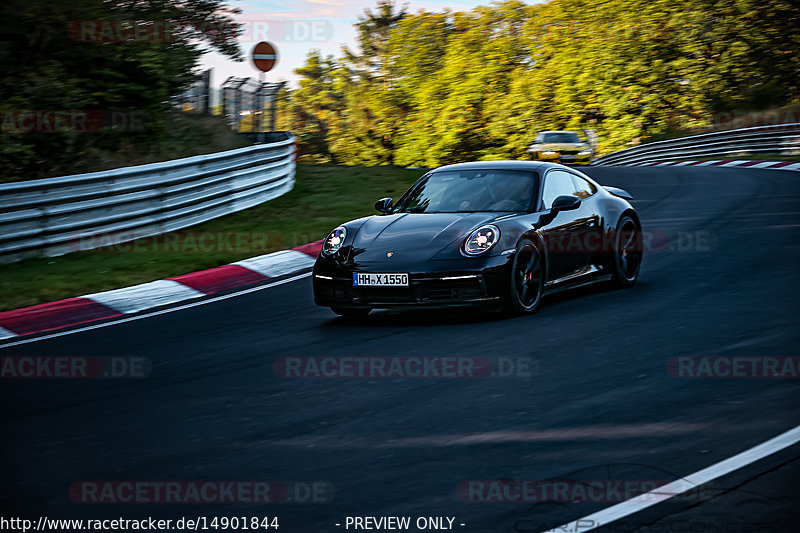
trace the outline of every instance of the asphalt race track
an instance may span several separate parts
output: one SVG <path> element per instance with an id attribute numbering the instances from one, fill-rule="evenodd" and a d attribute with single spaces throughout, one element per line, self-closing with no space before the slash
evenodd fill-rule
<path id="1" fill-rule="evenodd" d="M 459 500 L 456 487 L 466 480 L 674 480 L 732 456 L 800 424 L 800 381 L 796 379 L 689 379 L 673 377 L 666 369 L 670 358 L 682 356 L 798 356 L 800 329 L 796 324 L 800 286 L 800 176 L 793 172 L 723 168 L 599 168 L 584 170 L 600 182 L 630 190 L 651 240 L 638 285 L 628 290 L 589 288 L 551 296 L 533 317 L 507 318 L 460 312 L 375 312 L 364 321 L 347 321 L 313 305 L 309 277 L 229 299 L 148 318 L 0 349 L 0 356 L 102 356 L 147 357 L 153 369 L 145 379 L 49 380 L 2 380 L 2 515 L 60 518 L 279 516 L 281 532 L 343 532 L 347 516 L 455 516 L 454 529 L 473 532 L 542 531 L 612 505 L 616 501 L 480 502 Z M 713 496 L 698 495 L 657 505 L 610 530 L 666 531 L 673 518 L 705 524 L 707 532 L 735 521 L 769 524 L 773 531 L 799 531 L 790 521 L 797 516 L 800 446 L 795 446 L 715 482 Z M 90 480 L 276 480 L 296 489 L 315 482 L 324 489 L 312 503 L 293 491 L 282 504 L 101 504 L 72 502 L 68 490 L 73 483 Z M 451 356 L 488 358 L 498 374 L 501 365 L 526 361 L 532 370 L 468 379 L 289 379 L 277 377 L 272 365 L 280 356 Z"/>

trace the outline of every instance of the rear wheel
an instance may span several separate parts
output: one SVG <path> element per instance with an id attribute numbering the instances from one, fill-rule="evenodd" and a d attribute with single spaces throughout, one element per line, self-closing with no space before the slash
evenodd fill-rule
<path id="1" fill-rule="evenodd" d="M 357 318 L 366 317 L 370 312 L 372 308 L 351 308 L 335 307 L 331 307 L 331 310 L 335 313 L 341 316 L 351 318 Z"/>
<path id="2" fill-rule="evenodd" d="M 615 233 L 614 248 L 611 259 L 612 281 L 616 286 L 625 288 L 633 286 L 637 280 L 640 270 L 642 258 L 642 234 L 640 225 L 631 215 L 623 215 L 620 220 Z"/>
<path id="3" fill-rule="evenodd" d="M 531 240 L 521 240 L 517 247 L 511 269 L 508 296 L 505 309 L 515 314 L 527 314 L 532 313 L 539 307 L 544 290 L 544 281 L 545 271 L 543 258 L 537 246 Z"/>

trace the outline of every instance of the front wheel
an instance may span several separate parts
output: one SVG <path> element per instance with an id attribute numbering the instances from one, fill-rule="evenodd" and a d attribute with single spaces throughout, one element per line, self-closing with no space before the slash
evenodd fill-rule
<path id="1" fill-rule="evenodd" d="M 506 304 L 506 310 L 514 314 L 526 314 L 533 313 L 539 307 L 544 290 L 545 271 L 543 258 L 537 246 L 531 240 L 521 240 L 517 247 L 511 269 L 508 296 Z"/>
<path id="2" fill-rule="evenodd" d="M 633 286 L 637 280 L 640 270 L 643 252 L 642 245 L 642 234 L 640 225 L 634 218 L 628 215 L 623 215 L 618 223 L 614 240 L 614 248 L 611 259 L 612 281 L 616 286 L 624 288 Z"/>

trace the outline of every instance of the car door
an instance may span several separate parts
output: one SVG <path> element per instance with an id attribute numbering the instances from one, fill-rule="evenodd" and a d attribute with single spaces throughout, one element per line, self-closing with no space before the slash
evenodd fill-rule
<path id="1" fill-rule="evenodd" d="M 576 173 L 571 172 L 575 188 L 575 195 L 582 200 L 581 206 L 574 212 L 577 218 L 577 235 L 582 255 L 581 264 L 578 268 L 582 268 L 597 263 L 597 256 L 602 250 L 602 231 L 600 227 L 600 217 L 595 194 L 597 190 L 593 184 Z"/>
<path id="2" fill-rule="evenodd" d="M 547 250 L 549 261 L 549 280 L 557 279 L 574 271 L 577 267 L 578 262 L 569 249 L 570 235 L 577 230 L 576 211 L 563 211 L 551 218 L 545 214 L 547 222 L 540 230 Z M 542 210 L 547 214 L 556 198 L 563 195 L 575 195 L 575 186 L 570 173 L 557 169 L 552 169 L 545 174 L 542 186 Z"/>
<path id="3" fill-rule="evenodd" d="M 542 187 L 542 210 L 547 211 L 558 196 L 566 195 L 579 197 L 583 200 L 577 210 L 559 212 L 540 229 L 548 252 L 550 263 L 549 279 L 553 280 L 569 275 L 586 267 L 589 263 L 591 250 L 587 248 L 585 238 L 597 223 L 597 218 L 592 206 L 594 202 L 586 202 L 582 196 L 589 198 L 592 192 L 586 197 L 586 191 L 580 188 L 577 181 L 578 177 L 572 173 L 562 169 L 551 169 L 546 173 Z"/>

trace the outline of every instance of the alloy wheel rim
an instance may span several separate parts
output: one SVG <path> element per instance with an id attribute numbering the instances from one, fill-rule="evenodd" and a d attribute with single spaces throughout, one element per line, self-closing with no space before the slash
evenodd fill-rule
<path id="1" fill-rule="evenodd" d="M 530 309 L 535 306 L 539 299 L 541 288 L 541 263 L 538 252 L 532 245 L 526 245 L 518 252 L 515 264 L 515 273 L 514 278 L 516 294 L 520 304 L 526 309 Z"/>
<path id="2" fill-rule="evenodd" d="M 642 255 L 641 244 L 641 233 L 636 225 L 631 219 L 626 219 L 618 233 L 617 240 L 618 244 L 617 249 L 617 258 L 621 274 L 627 281 L 631 281 L 637 277 L 640 265 Z"/>

